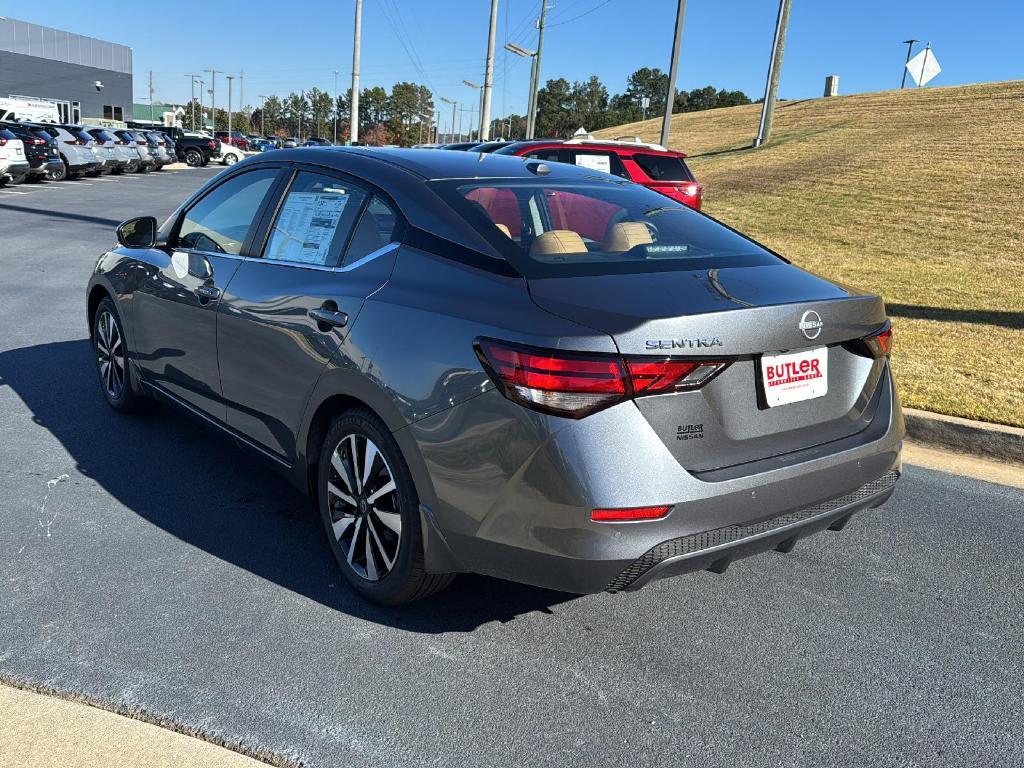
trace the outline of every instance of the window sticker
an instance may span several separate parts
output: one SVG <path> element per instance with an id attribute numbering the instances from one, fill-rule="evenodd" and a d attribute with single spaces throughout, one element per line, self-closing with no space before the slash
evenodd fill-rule
<path id="1" fill-rule="evenodd" d="M 575 157 L 575 164 L 582 167 L 606 173 L 611 173 L 611 168 L 610 157 L 606 155 L 586 154 L 577 154 Z"/>
<path id="2" fill-rule="evenodd" d="M 347 191 L 339 188 L 331 188 L 321 192 L 293 192 L 288 195 L 276 224 L 266 258 L 302 263 L 325 265 L 328 260 L 328 254 L 342 214 L 349 198 Z"/>

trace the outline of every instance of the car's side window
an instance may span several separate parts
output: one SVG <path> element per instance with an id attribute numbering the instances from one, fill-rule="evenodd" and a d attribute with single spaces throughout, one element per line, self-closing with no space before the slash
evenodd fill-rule
<path id="1" fill-rule="evenodd" d="M 552 162 L 566 162 L 568 153 L 564 150 L 551 148 L 552 149 L 542 149 L 529 152 L 524 155 L 526 158 L 535 159 Z"/>
<path id="2" fill-rule="evenodd" d="M 292 263 L 331 267 L 338 266 L 343 249 L 367 195 L 364 191 L 339 178 L 304 171 L 298 173 L 282 203 L 270 232 L 263 258 Z"/>
<path id="3" fill-rule="evenodd" d="M 343 266 L 352 264 L 393 241 L 395 237 L 398 217 L 393 208 L 378 195 L 374 195 L 361 216 L 346 251 Z"/>
<path id="4" fill-rule="evenodd" d="M 243 243 L 264 200 L 278 175 L 278 169 L 259 169 L 239 175 L 218 186 L 202 198 L 185 213 L 177 236 L 176 247 L 234 255 L 240 254 Z"/>
<path id="5" fill-rule="evenodd" d="M 630 177 L 619 157 L 615 153 L 609 152 L 575 150 L 572 154 L 572 163 L 576 165 L 629 179 Z"/>

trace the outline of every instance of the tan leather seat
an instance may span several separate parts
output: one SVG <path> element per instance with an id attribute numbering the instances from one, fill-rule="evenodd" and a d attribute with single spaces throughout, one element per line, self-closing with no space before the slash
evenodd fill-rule
<path id="1" fill-rule="evenodd" d="M 495 223 L 495 226 L 507 237 L 511 239 L 511 235 L 510 230 L 507 226 L 501 223 Z"/>
<path id="2" fill-rule="evenodd" d="M 587 248 L 581 236 L 576 232 L 569 230 L 551 230 L 542 234 L 534 240 L 530 250 L 531 256 L 546 256 L 562 254 L 587 254 Z"/>
<path id="3" fill-rule="evenodd" d="M 651 232 L 643 222 L 621 222 L 611 227 L 603 243 L 603 250 L 610 252 L 625 252 L 639 245 L 648 245 L 653 243 Z"/>

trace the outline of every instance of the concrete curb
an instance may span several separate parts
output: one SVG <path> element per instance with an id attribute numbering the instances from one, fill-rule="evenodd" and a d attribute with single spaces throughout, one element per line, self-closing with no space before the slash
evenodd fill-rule
<path id="1" fill-rule="evenodd" d="M 985 456 L 1008 462 L 1024 463 L 1024 429 L 932 413 L 904 407 L 903 412 L 908 438 L 924 445 L 938 446 L 963 453 Z"/>

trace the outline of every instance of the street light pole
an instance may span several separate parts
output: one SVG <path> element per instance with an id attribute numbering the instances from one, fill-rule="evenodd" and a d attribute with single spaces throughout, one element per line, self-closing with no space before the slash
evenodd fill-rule
<path id="1" fill-rule="evenodd" d="M 192 74 L 190 75 L 191 83 L 191 117 L 192 129 L 194 132 L 196 128 L 195 121 L 195 101 L 196 103 L 195 89 L 196 79 L 200 76 Z"/>
<path id="2" fill-rule="evenodd" d="M 482 110 L 483 91 L 483 87 L 480 85 L 468 80 L 463 79 L 463 83 L 469 87 L 480 90 L 478 96 L 479 105 Z M 479 125 L 478 128 L 478 139 L 481 135 L 481 130 Z M 472 126 L 472 122 L 470 122 L 470 126 Z M 470 132 L 471 134 L 471 127 Z"/>
<path id="3" fill-rule="evenodd" d="M 481 141 L 487 141 L 490 136 L 490 119 L 493 83 L 495 43 L 498 6 L 498 0 L 492 0 L 488 37 L 487 55 L 485 69 L 484 86 L 482 96 L 480 128 L 478 136 Z"/>
<path id="4" fill-rule="evenodd" d="M 452 121 L 451 136 L 454 137 L 455 129 L 455 118 L 457 106 L 457 101 L 445 97 L 441 97 L 441 101 L 448 104 L 452 105 Z M 451 138 L 451 141 L 454 141 L 454 138 Z M 440 122 L 440 116 L 439 119 Z"/>
<path id="5" fill-rule="evenodd" d="M 230 75 L 227 75 L 228 85 L 228 102 L 227 119 L 228 127 L 227 125 L 229 143 L 230 143 L 232 127 L 232 88 L 234 76 Z"/>
<path id="6" fill-rule="evenodd" d="M 350 116 L 350 143 L 358 142 L 359 118 L 359 91 L 360 57 L 362 10 L 362 0 L 356 0 L 354 33 L 351 101 Z"/>
<path id="7" fill-rule="evenodd" d="M 762 108 L 759 131 L 753 146 L 758 147 L 769 141 L 771 132 L 778 87 L 780 77 L 790 10 L 791 0 L 780 0 L 780 6 L 773 43 L 772 58 L 769 67 L 764 100 Z"/>
<path id="8" fill-rule="evenodd" d="M 257 96 L 261 99 L 261 129 L 260 134 L 264 137 L 266 136 L 265 131 L 265 101 L 266 97 L 262 95 Z"/>
<path id="9" fill-rule="evenodd" d="M 534 88 L 534 83 L 537 76 L 537 52 L 526 49 L 511 43 L 505 43 L 504 49 L 516 55 L 527 58 L 531 58 L 530 83 L 530 87 L 526 117 L 526 138 L 532 138 L 531 128 L 532 116 L 534 111 L 536 94 Z"/>
<path id="10" fill-rule="evenodd" d="M 337 70 L 333 70 L 334 78 L 334 92 L 333 113 L 334 111 L 333 144 L 337 144 L 338 113 L 338 99 L 337 82 L 339 71 Z"/>
<path id="11" fill-rule="evenodd" d="M 920 41 L 916 39 L 903 40 L 903 44 L 908 45 L 906 60 L 903 70 L 901 85 L 901 90 L 905 89 L 905 85 L 908 71 L 906 65 L 911 60 L 913 45 Z"/>
<path id="12" fill-rule="evenodd" d="M 686 0 L 678 0 L 677 14 L 666 98 L 666 102 L 660 140 L 661 146 L 668 147 L 672 115 L 674 104 L 682 35 L 683 31 L 686 5 Z"/>
<path id="13" fill-rule="evenodd" d="M 215 89 L 216 75 L 218 71 L 211 69 L 206 69 L 205 72 L 211 73 L 212 80 L 211 83 L 211 130 L 215 132 L 216 128 L 215 99 Z"/>

